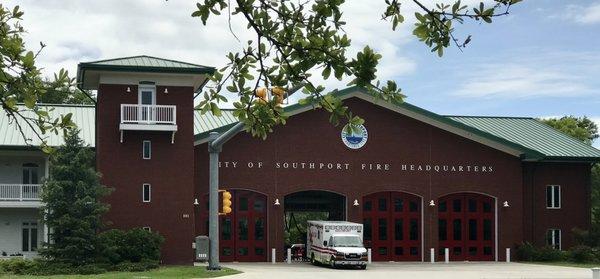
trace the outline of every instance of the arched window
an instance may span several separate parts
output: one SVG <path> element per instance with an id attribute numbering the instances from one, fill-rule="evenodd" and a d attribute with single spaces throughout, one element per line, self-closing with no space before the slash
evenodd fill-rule
<path id="1" fill-rule="evenodd" d="M 39 182 L 39 167 L 37 164 L 31 163 L 26 163 L 22 165 L 23 172 L 22 170 L 23 177 L 22 175 L 22 184 L 38 184 Z"/>

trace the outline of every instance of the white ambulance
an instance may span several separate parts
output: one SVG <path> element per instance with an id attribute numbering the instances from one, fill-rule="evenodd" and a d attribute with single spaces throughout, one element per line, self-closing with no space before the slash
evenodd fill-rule
<path id="1" fill-rule="evenodd" d="M 307 236 L 307 256 L 313 264 L 327 264 L 332 267 L 341 266 L 356 266 L 366 270 L 367 262 L 367 250 L 363 244 L 363 225 L 361 224 L 343 221 L 308 221 Z"/>

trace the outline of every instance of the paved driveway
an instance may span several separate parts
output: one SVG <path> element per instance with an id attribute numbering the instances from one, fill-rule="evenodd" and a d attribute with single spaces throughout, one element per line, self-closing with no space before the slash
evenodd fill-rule
<path id="1" fill-rule="evenodd" d="M 548 278 L 563 278 L 592 279 L 591 269 L 514 263 L 477 263 L 471 262 L 446 264 L 442 263 L 389 263 L 373 263 L 365 270 L 332 269 L 327 267 L 321 267 L 313 266 L 307 263 L 295 263 L 291 264 L 279 263 L 275 264 L 265 263 L 223 263 L 223 265 L 245 272 L 241 274 L 225 277 L 229 278 L 268 279 L 272 278 L 293 279 L 314 279 L 321 278 L 334 279 L 338 278 L 343 279 L 373 279 L 377 278 L 394 279 L 475 279 L 485 278 L 496 279 L 505 278 L 518 279 L 533 278 L 537 279 Z"/>

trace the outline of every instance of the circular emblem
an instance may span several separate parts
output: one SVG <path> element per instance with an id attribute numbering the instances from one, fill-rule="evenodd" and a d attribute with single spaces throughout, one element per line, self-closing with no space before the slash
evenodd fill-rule
<path id="1" fill-rule="evenodd" d="M 342 129 L 341 136 L 342 140 L 344 144 L 348 147 L 352 149 L 358 149 L 365 145 L 367 141 L 368 137 L 368 133 L 366 128 L 362 125 L 356 125 L 354 131 L 347 132 L 349 123 Z"/>

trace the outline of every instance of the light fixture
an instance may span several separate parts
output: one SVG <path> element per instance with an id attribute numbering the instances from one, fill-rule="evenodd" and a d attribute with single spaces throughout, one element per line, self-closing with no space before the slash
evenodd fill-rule
<path id="1" fill-rule="evenodd" d="M 199 205 L 198 199 L 196 198 L 195 197 L 193 205 L 194 204 L 195 205 Z"/>
<path id="2" fill-rule="evenodd" d="M 504 201 L 503 203 L 503 207 L 507 208 L 511 206 L 509 204 L 508 201 Z"/>
<path id="3" fill-rule="evenodd" d="M 126 92 L 129 93 L 131 92 L 131 88 L 129 87 L 127 87 Z"/>
<path id="4" fill-rule="evenodd" d="M 275 206 L 279 206 L 280 204 L 279 200 L 280 199 L 276 198 L 274 204 Z"/>
<path id="5" fill-rule="evenodd" d="M 353 206 L 359 206 L 359 203 L 357 199 L 356 198 L 353 202 Z"/>
<path id="6" fill-rule="evenodd" d="M 164 93 L 167 94 L 169 93 L 167 88 L 165 86 Z"/>
<path id="7" fill-rule="evenodd" d="M 434 207 L 435 205 L 435 204 L 434 200 L 430 200 L 429 205 L 430 207 Z"/>

